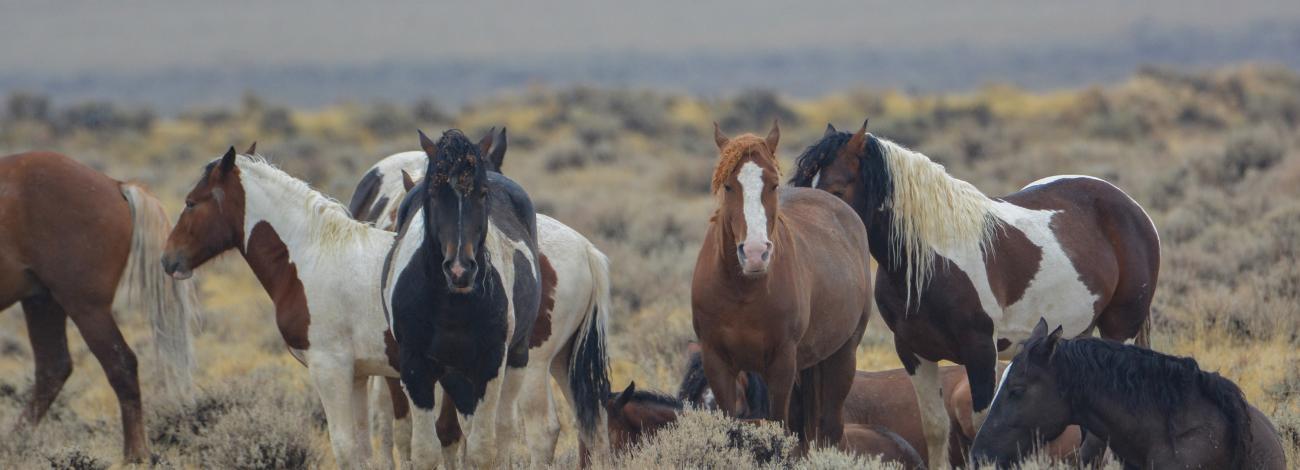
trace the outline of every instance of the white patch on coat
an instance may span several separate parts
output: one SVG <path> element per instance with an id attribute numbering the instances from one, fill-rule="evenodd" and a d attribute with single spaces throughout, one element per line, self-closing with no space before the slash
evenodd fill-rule
<path id="1" fill-rule="evenodd" d="M 821 170 L 815 174 L 810 186 L 812 188 L 816 188 L 819 182 L 821 174 Z"/>
<path id="2" fill-rule="evenodd" d="M 400 274 L 412 261 L 417 251 L 423 243 L 425 228 L 424 222 L 423 207 L 416 206 L 410 215 L 405 235 L 398 239 L 392 250 L 392 258 L 387 275 L 387 283 L 383 288 L 383 295 L 385 303 L 385 313 L 390 329 L 394 329 L 392 310 L 394 290 L 396 286 L 397 279 Z"/>
<path id="3" fill-rule="evenodd" d="M 743 209 L 746 225 L 746 242 L 753 241 L 768 242 L 766 211 L 762 203 L 761 197 L 764 183 L 762 179 L 763 169 L 754 162 L 746 162 L 739 171 L 738 180 L 742 186 L 743 198 Z"/>
<path id="4" fill-rule="evenodd" d="M 1007 202 L 994 200 L 990 203 L 991 214 L 1002 222 L 1020 230 L 1028 240 L 1040 249 L 1042 255 L 1038 268 L 1021 298 L 1016 303 L 1006 306 L 1000 305 L 992 290 L 983 253 L 978 248 L 953 251 L 937 250 L 938 254 L 950 260 L 967 275 L 977 293 L 983 310 L 991 318 L 1000 337 L 1010 340 L 1014 346 L 998 353 L 1000 359 L 1010 359 L 1019 349 L 1018 344 L 1029 336 L 1040 317 L 1045 318 L 1050 327 L 1063 326 L 1066 337 L 1072 337 L 1084 332 L 1092 321 L 1098 296 L 1086 287 L 1050 226 L 1051 219 L 1060 211 L 1026 209 Z"/>
<path id="5" fill-rule="evenodd" d="M 1139 208 L 1150 223 L 1159 243 L 1159 232 L 1153 220 L 1143 207 L 1125 191 L 1107 180 L 1087 175 L 1054 175 L 1037 180 L 1025 186 L 1022 190 L 1036 186 L 1049 184 L 1061 180 L 1081 178 L 1091 179 L 1105 183 L 1113 187 L 1128 198 L 1133 204 Z"/>

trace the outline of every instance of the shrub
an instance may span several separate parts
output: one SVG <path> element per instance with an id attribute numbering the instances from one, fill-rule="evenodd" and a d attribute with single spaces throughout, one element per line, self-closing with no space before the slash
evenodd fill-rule
<path id="1" fill-rule="evenodd" d="M 646 442 L 619 458 L 615 466 L 619 468 L 708 468 L 717 469 L 740 468 L 749 469 L 790 467 L 798 445 L 797 438 L 786 433 L 779 423 L 771 422 L 748 424 L 727 417 L 716 411 L 691 410 L 684 413 L 673 425 L 658 432 Z"/>

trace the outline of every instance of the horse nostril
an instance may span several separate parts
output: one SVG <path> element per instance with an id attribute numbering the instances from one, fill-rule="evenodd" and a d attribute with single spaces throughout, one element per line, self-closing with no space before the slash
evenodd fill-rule
<path id="1" fill-rule="evenodd" d="M 744 245 L 743 243 L 739 243 L 738 245 L 737 243 L 737 252 L 738 258 L 743 259 L 744 259 L 745 255 Z"/>
<path id="2" fill-rule="evenodd" d="M 473 259 L 468 259 L 463 261 L 464 271 L 469 272 L 475 272 L 476 268 L 477 268 L 476 263 Z"/>

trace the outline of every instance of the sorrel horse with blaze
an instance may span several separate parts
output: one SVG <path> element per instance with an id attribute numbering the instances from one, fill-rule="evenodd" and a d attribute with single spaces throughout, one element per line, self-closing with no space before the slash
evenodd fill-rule
<path id="1" fill-rule="evenodd" d="M 370 376 L 398 377 L 396 347 L 383 312 L 379 284 L 384 260 L 395 234 L 353 220 L 341 205 L 252 153 L 236 154 L 234 147 L 204 167 L 197 183 L 185 198 L 185 208 L 168 239 L 162 267 L 176 278 L 188 278 L 192 271 L 223 252 L 237 249 L 274 303 L 276 325 L 291 354 L 306 366 L 325 413 L 335 462 L 341 468 L 362 468 L 370 465 L 371 449 L 367 423 L 366 381 Z M 432 441 L 433 415 L 413 410 L 415 443 Z M 428 453 L 413 455 L 414 464 L 432 465 L 436 456 L 428 446 Z M 387 467 L 392 467 L 392 451 L 385 448 L 381 455 Z"/>
<path id="2" fill-rule="evenodd" d="M 1015 193 L 992 199 L 968 183 L 949 176 L 942 166 L 919 153 L 866 133 L 866 123 L 856 133 L 839 132 L 829 125 L 823 138 L 798 157 L 798 170 L 789 183 L 828 191 L 851 205 L 868 228 L 871 254 L 878 263 L 875 297 L 882 317 L 894 334 L 896 350 L 913 383 L 921 408 L 930 462 L 947 462 L 948 423 L 937 362 L 946 359 L 966 366 L 977 428 L 992 402 L 997 358 L 1010 359 L 1042 315 L 1072 338 L 1098 329 L 1102 337 L 1121 341 L 1135 336 L 1139 345 L 1149 345 L 1149 313 L 1159 267 L 1159 239 L 1152 220 L 1136 202 L 1113 184 L 1093 177 L 1066 175 L 1043 178 Z"/>
<path id="3" fill-rule="evenodd" d="M 70 318 L 100 363 L 118 399 L 123 427 L 125 461 L 136 463 L 147 461 L 149 454 L 143 421 L 142 398 L 137 376 L 137 360 L 115 322 L 112 312 L 115 300 L 123 300 L 147 311 L 154 335 L 154 345 L 162 370 L 164 387 L 182 400 L 188 400 L 192 387 L 191 370 L 193 365 L 189 322 L 200 311 L 192 284 L 164 277 L 158 265 L 169 223 L 160 203 L 141 186 L 117 181 L 65 156 L 46 152 L 32 152 L 0 158 L 0 310 L 21 301 L 36 364 L 35 387 L 19 419 L 19 436 L 41 420 L 71 374 L 72 362 L 67 345 L 66 324 Z"/>
<path id="4" fill-rule="evenodd" d="M 839 443 L 843 427 L 840 408 L 851 387 L 856 364 L 855 352 L 869 317 L 871 299 L 867 233 L 850 206 L 824 192 L 779 185 L 779 169 L 775 154 L 781 133 L 775 122 L 766 139 L 749 133 L 730 140 L 715 124 L 715 142 L 721 153 L 712 181 L 712 190 L 718 204 L 700 250 L 692 283 L 693 326 L 701 344 L 705 374 L 727 415 L 737 415 L 734 382 L 741 372 L 754 372 L 768 384 L 772 416 L 803 437 L 805 445 Z"/>

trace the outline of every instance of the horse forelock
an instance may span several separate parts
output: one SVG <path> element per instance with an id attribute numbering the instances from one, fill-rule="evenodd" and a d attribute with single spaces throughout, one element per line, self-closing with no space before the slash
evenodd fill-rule
<path id="1" fill-rule="evenodd" d="M 429 176 L 428 181 L 435 186 L 450 184 L 458 193 L 467 194 L 474 188 L 476 182 L 481 184 L 488 165 L 480 154 L 480 148 L 458 129 L 450 129 L 443 134 L 436 144 L 437 152 L 429 161 L 429 167 L 426 172 Z"/>
<path id="2" fill-rule="evenodd" d="M 836 132 L 823 138 L 809 147 L 796 159 L 795 170 L 787 183 L 793 186 L 804 187 L 813 187 L 816 176 L 838 156 L 840 150 L 851 138 L 853 134 L 846 132 Z"/>
<path id="3" fill-rule="evenodd" d="M 1197 391 L 1225 415 L 1235 468 L 1245 468 L 1241 459 L 1248 455 L 1251 436 L 1249 408 L 1239 387 L 1219 374 L 1202 370 L 1194 359 L 1163 354 L 1143 348 L 1095 338 L 1060 341 L 1050 359 L 1055 378 L 1073 407 L 1081 406 L 1091 398 L 1103 394 L 1119 403 L 1130 411 L 1138 411 L 1145 407 L 1154 407 L 1167 415 L 1167 426 L 1171 425 L 1173 414 L 1185 404 L 1189 391 Z M 1039 338 L 1026 343 L 1024 350 L 1028 351 L 1046 339 Z"/>
<path id="4" fill-rule="evenodd" d="M 765 139 L 753 134 L 743 134 L 730 140 L 720 153 L 720 157 L 712 178 L 711 191 L 716 193 L 731 175 L 737 172 L 741 162 L 750 156 L 760 166 L 770 165 L 771 169 L 776 172 L 779 178 L 781 171 L 779 163 L 774 154 L 767 149 Z"/>

